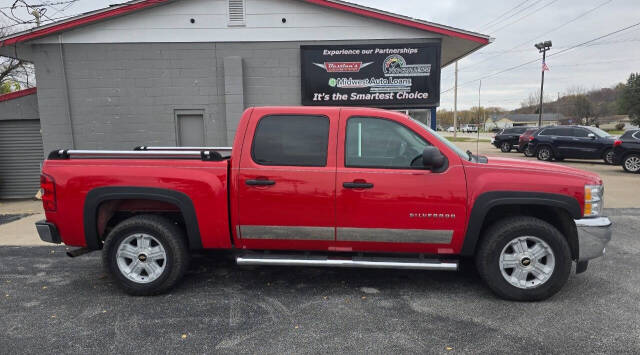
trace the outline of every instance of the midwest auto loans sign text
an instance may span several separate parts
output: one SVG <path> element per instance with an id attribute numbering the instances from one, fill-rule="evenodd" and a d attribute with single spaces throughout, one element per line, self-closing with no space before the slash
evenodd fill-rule
<path id="1" fill-rule="evenodd" d="M 440 87 L 440 43 L 422 43 L 418 44 L 315 46 L 301 46 L 302 84 L 302 105 L 347 106 L 366 106 L 396 108 L 422 108 L 439 105 Z"/>

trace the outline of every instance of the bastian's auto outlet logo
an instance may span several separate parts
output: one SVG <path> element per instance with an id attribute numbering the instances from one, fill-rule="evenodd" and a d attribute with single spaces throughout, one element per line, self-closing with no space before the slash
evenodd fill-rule
<path id="1" fill-rule="evenodd" d="M 416 64 L 408 65 L 403 57 L 399 55 L 395 54 L 389 56 L 384 60 L 383 65 L 383 72 L 385 76 L 430 76 L 431 64 Z"/>
<path id="2" fill-rule="evenodd" d="M 361 62 L 324 62 L 323 64 L 319 63 L 312 63 L 316 66 L 325 70 L 329 73 L 346 72 L 358 73 L 361 69 L 366 67 L 372 64 L 374 62 L 369 62 L 365 63 Z"/>

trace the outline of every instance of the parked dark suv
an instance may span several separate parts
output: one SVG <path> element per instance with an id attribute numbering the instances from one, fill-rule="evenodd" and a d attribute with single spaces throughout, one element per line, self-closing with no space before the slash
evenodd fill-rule
<path id="1" fill-rule="evenodd" d="M 635 173 L 640 173 L 640 130 L 628 130 L 619 139 L 614 142 L 614 155 L 613 162 L 617 165 L 622 165 L 625 171 Z"/>
<path id="2" fill-rule="evenodd" d="M 514 147 L 518 149 L 518 142 L 521 135 L 531 127 L 513 127 L 511 128 L 506 128 L 501 131 L 495 135 L 492 141 L 492 144 L 503 152 L 510 152 Z"/>
<path id="3" fill-rule="evenodd" d="M 536 155 L 538 159 L 547 161 L 554 160 L 562 160 L 566 158 L 583 159 L 602 159 L 608 164 L 613 164 L 613 144 L 615 140 L 612 136 L 598 128 L 585 126 L 554 126 L 541 129 L 535 133 L 529 143 L 531 149 Z"/>

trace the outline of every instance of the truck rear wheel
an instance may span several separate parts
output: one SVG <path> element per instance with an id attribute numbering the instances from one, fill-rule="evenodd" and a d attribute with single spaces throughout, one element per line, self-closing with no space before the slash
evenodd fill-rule
<path id="1" fill-rule="evenodd" d="M 128 219 L 120 223 L 110 232 L 105 241 L 103 252 L 103 263 L 114 279 L 123 290 L 132 295 L 156 295 L 167 291 L 176 285 L 181 279 L 188 267 L 189 259 L 188 250 L 183 232 L 175 225 L 166 219 L 156 215 L 140 215 Z"/>
<path id="2" fill-rule="evenodd" d="M 490 227 L 485 233 L 475 259 L 478 272 L 492 291 L 503 299 L 522 301 L 536 301 L 543 300 L 557 293 L 567 281 L 571 270 L 571 256 L 568 242 L 557 229 L 545 221 L 532 217 L 520 216 L 500 220 Z"/>

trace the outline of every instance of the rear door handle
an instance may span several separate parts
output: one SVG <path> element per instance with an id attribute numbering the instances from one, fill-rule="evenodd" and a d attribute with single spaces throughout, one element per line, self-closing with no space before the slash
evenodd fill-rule
<path id="1" fill-rule="evenodd" d="M 245 181 L 246 185 L 253 186 L 268 186 L 275 185 L 275 181 L 263 179 L 251 179 Z"/>
<path id="2" fill-rule="evenodd" d="M 372 183 L 360 182 L 344 182 L 343 185 L 344 188 L 357 189 L 366 189 L 373 188 L 374 185 Z"/>

